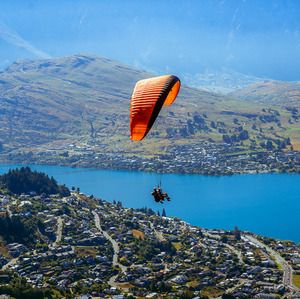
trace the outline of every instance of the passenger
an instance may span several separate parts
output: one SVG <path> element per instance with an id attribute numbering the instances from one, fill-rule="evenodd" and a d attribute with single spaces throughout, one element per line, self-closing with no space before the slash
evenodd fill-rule
<path id="1" fill-rule="evenodd" d="M 162 192 L 162 190 L 159 186 L 158 188 L 154 188 L 151 194 L 154 198 L 156 202 L 158 202 L 163 203 L 165 199 L 168 201 L 170 201 L 170 198 L 166 192 Z"/>

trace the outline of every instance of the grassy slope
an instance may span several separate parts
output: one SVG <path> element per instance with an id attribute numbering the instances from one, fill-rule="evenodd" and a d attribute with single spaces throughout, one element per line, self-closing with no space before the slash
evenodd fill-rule
<path id="1" fill-rule="evenodd" d="M 296 287 L 300 288 L 300 275 L 298 275 L 294 274 L 293 277 L 293 283 Z"/>
<path id="2" fill-rule="evenodd" d="M 270 81 L 265 81 L 263 82 L 255 83 L 231 93 L 234 97 L 245 99 L 249 101 L 266 103 L 270 103 L 281 106 L 299 107 L 300 97 L 300 83 L 296 82 Z"/>
<path id="3" fill-rule="evenodd" d="M 291 113 L 279 102 L 266 104 L 259 101 L 254 102 L 238 100 L 231 96 L 223 96 L 183 86 L 175 103 L 170 107 L 162 111 L 151 132 L 145 140 L 137 144 L 129 141 L 129 102 L 131 93 L 136 81 L 153 75 L 131 68 L 114 61 L 102 58 L 80 55 L 76 56 L 38 61 L 27 61 L 16 63 L 0 74 L 0 138 L 6 149 L 21 147 L 37 150 L 64 147 L 71 143 L 81 144 L 92 143 L 99 146 L 99 151 L 120 151 L 130 154 L 137 154 L 148 155 L 164 153 L 170 144 L 189 144 L 210 138 L 216 142 L 221 142 L 223 133 L 219 131 L 224 129 L 226 134 L 235 134 L 240 126 L 249 131 L 250 138 L 259 142 L 267 137 L 273 138 L 292 137 L 295 144 L 300 142 L 299 120 L 290 124 Z M 198 113 L 204 120 L 206 128 L 196 129 L 194 133 L 183 136 L 179 131 L 187 126 L 188 119 L 193 122 L 193 117 Z M 258 116 L 269 115 L 269 108 L 276 109 L 280 114 L 281 128 L 275 122 L 263 123 Z M 166 128 L 173 128 L 177 130 L 173 138 L 167 138 Z M 217 128 L 210 127 L 211 121 L 218 122 Z M 249 150 L 249 141 L 244 142 L 245 151 Z M 257 116 L 249 118 L 249 113 Z M 251 128 L 255 124 L 258 129 Z M 296 107 L 300 101 L 295 101 Z"/>
<path id="4" fill-rule="evenodd" d="M 292 140 L 295 149 L 300 150 L 300 126 L 299 122 L 300 100 L 300 83 L 296 82 L 268 81 L 256 83 L 231 93 L 231 96 L 245 100 L 254 104 L 252 105 L 261 104 L 268 105 L 277 109 L 281 111 L 281 119 L 282 124 L 285 129 L 282 133 L 285 136 L 289 136 Z M 295 109 L 293 114 L 291 113 L 291 109 Z M 299 113 L 295 113 L 296 109 Z M 295 119 L 295 115 L 297 119 Z"/>

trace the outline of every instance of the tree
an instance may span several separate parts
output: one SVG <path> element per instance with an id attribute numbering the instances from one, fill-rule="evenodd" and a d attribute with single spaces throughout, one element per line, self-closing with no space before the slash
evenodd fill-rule
<path id="1" fill-rule="evenodd" d="M 35 237 L 35 233 L 37 229 L 37 223 L 30 219 L 22 218 L 18 216 L 14 216 L 10 217 L 7 215 L 3 216 L 0 216 L 0 235 L 7 243 L 11 243 L 15 242 L 24 244 L 27 246 L 33 244 Z"/>
<path id="2" fill-rule="evenodd" d="M 189 290 L 184 290 L 178 297 L 178 298 L 183 299 L 191 299 L 195 297 L 193 292 Z"/>
<path id="3" fill-rule="evenodd" d="M 221 240 L 223 243 L 227 243 L 228 241 L 228 237 L 226 235 L 222 235 Z"/>
<path id="4" fill-rule="evenodd" d="M 266 149 L 268 150 L 272 150 L 273 149 L 273 145 L 272 141 L 268 140 L 267 141 L 265 145 Z"/>
<path id="5" fill-rule="evenodd" d="M 236 297 L 230 294 L 225 294 L 225 292 L 222 296 L 222 299 L 235 299 Z"/>
<path id="6" fill-rule="evenodd" d="M 239 120 L 236 118 L 233 119 L 234 124 L 239 124 Z"/>
<path id="7" fill-rule="evenodd" d="M 249 135 L 247 130 L 242 130 L 239 135 L 239 137 L 238 135 L 239 140 L 245 140 L 249 139 Z"/>
<path id="8" fill-rule="evenodd" d="M 222 137 L 224 142 L 230 144 L 232 142 L 230 136 L 228 135 L 223 135 Z"/>
<path id="9" fill-rule="evenodd" d="M 193 127 L 193 122 L 190 120 L 188 120 L 187 123 L 187 130 L 189 134 L 195 134 L 194 125 Z"/>
<path id="10" fill-rule="evenodd" d="M 62 196 L 69 196 L 70 192 L 68 188 L 64 185 L 58 185 L 56 181 L 53 177 L 50 178 L 45 174 L 41 172 L 33 171 L 28 167 L 21 167 L 20 169 L 18 168 L 9 170 L 9 172 L 0 176 L 0 185 L 5 188 L 6 188 L 11 192 L 17 194 L 34 192 L 39 195 L 43 194 L 43 193 L 48 195 L 53 194 L 59 194 Z"/>
<path id="11" fill-rule="evenodd" d="M 162 213 L 162 217 L 166 217 L 166 213 L 165 208 L 163 208 Z"/>
<path id="12" fill-rule="evenodd" d="M 233 231 L 236 240 L 240 240 L 241 238 L 241 233 L 238 227 L 236 226 L 235 225 L 234 231 L 234 233 Z"/>

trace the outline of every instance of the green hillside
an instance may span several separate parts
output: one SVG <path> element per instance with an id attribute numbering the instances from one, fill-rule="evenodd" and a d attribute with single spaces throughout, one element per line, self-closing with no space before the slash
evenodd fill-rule
<path id="1" fill-rule="evenodd" d="M 152 130 L 145 140 L 139 143 L 134 143 L 129 140 L 129 106 L 131 93 L 136 81 L 153 75 L 108 59 L 83 55 L 74 56 L 44 60 L 16 62 L 0 74 L 0 109 L 1 113 L 0 126 L 0 141 L 3 147 L 3 152 L 11 158 L 18 153 L 28 153 L 33 156 L 37 153 L 42 156 L 54 151 L 61 155 L 73 156 L 74 150 L 94 151 L 98 153 L 121 153 L 128 156 L 134 155 L 148 157 L 168 153 L 169 147 L 197 144 L 206 141 L 212 144 L 225 144 L 232 146 L 239 146 L 238 150 L 244 153 L 265 150 L 267 139 L 271 142 L 271 149 L 289 149 L 289 137 L 296 146 L 300 139 L 298 108 L 299 101 L 293 101 L 293 105 L 285 106 L 279 101 L 266 103 L 262 101 L 246 101 L 238 98 L 238 94 L 225 96 L 183 86 L 174 105 L 162 111 Z"/>
<path id="2" fill-rule="evenodd" d="M 290 137 L 295 149 L 300 150 L 300 127 L 299 123 L 300 115 L 299 108 L 300 110 L 300 82 L 267 81 L 262 82 L 250 85 L 244 88 L 231 93 L 231 96 L 245 100 L 252 103 L 253 105 L 260 104 L 268 105 L 281 111 L 280 120 L 283 127 L 286 131 L 285 135 Z"/>
<path id="3" fill-rule="evenodd" d="M 266 104 L 272 104 L 285 107 L 294 107 L 298 108 L 300 101 L 300 83 L 296 82 L 291 82 L 275 81 L 268 80 L 253 84 L 238 90 L 231 93 L 232 96 L 250 101 L 256 102 L 260 102 Z"/>

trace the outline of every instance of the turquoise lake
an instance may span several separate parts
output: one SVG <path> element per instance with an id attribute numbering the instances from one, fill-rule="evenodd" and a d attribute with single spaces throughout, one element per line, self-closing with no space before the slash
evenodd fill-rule
<path id="1" fill-rule="evenodd" d="M 164 207 L 168 216 L 177 216 L 194 225 L 207 228 L 214 228 L 233 229 L 235 225 L 244 230 L 248 230 L 262 235 L 300 242 L 300 174 L 264 174 L 212 177 L 200 175 L 190 175 L 168 174 L 160 175 L 152 173 L 75 168 L 55 166 L 33 165 L 33 169 L 44 172 L 53 177 L 61 184 L 65 184 L 69 187 L 80 187 L 81 191 L 109 201 L 118 200 L 122 202 L 124 207 L 150 207 L 154 210 L 161 212 Z M 156 204 L 152 199 L 151 193 L 152 189 L 161 180 L 163 188 L 173 200 L 164 204 Z M 7 165 L 1 164 L 0 173 L 3 173 L 19 165 Z"/>

